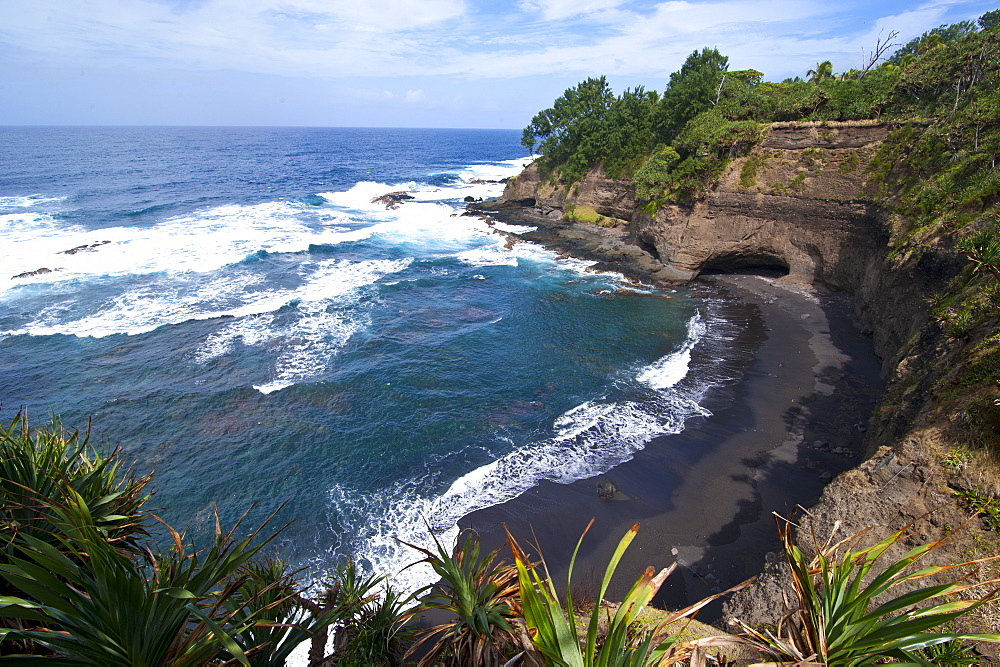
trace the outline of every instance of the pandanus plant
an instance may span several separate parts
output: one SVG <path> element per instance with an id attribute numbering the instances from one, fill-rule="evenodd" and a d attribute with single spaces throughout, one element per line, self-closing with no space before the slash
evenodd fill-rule
<path id="1" fill-rule="evenodd" d="M 283 564 L 271 561 L 257 567 L 252 560 L 276 536 L 262 533 L 271 519 L 244 537 L 235 535 L 246 515 L 224 533 L 216 515 L 216 532 L 208 547 L 198 551 L 164 522 L 173 545 L 157 554 L 143 538 L 156 517 L 143 508 L 149 476 L 137 478 L 119 465 L 115 454 L 107 455 L 89 445 L 88 438 L 66 433 L 54 419 L 51 427 L 32 430 L 21 414 L 7 427 L 0 425 L 0 648 L 4 662 L 40 661 L 46 664 L 200 665 L 230 661 L 250 665 L 280 664 L 298 639 L 306 638 L 334 620 L 334 614 L 307 614 Z"/>
<path id="2" fill-rule="evenodd" d="M 998 579 L 976 583 L 972 581 L 975 569 L 952 581 L 926 583 L 930 578 L 995 559 L 999 556 L 949 565 L 915 568 L 921 558 L 948 543 L 948 538 L 915 547 L 896 560 L 883 562 L 887 552 L 909 536 L 907 527 L 866 548 L 858 547 L 868 528 L 833 544 L 839 521 L 826 542 L 821 544 L 813 533 L 812 538 L 815 555 L 809 558 L 795 542 L 793 521 L 775 515 L 780 539 L 789 566 L 796 605 L 783 616 L 775 631 L 757 631 L 737 621 L 756 646 L 780 658 L 794 661 L 787 664 L 816 663 L 848 667 L 892 660 L 921 665 L 935 664 L 922 653 L 924 649 L 962 640 L 1000 642 L 1000 635 L 985 633 L 947 633 L 935 629 L 991 600 L 1000 590 L 994 590 L 981 597 L 962 598 L 969 590 L 1000 584 Z"/>
<path id="3" fill-rule="evenodd" d="M 420 665 L 436 664 L 489 667 L 501 665 L 528 642 L 518 632 L 512 620 L 517 610 L 516 596 L 518 592 L 517 572 L 512 565 L 499 560 L 500 549 L 481 555 L 480 537 L 475 531 L 468 529 L 461 534 L 453 552 L 449 553 L 434 534 L 435 551 L 408 544 L 412 548 L 424 554 L 425 558 L 417 562 L 429 564 L 440 580 L 422 595 L 420 608 L 424 610 L 440 610 L 449 614 L 451 619 L 421 632 L 416 643 L 410 650 L 410 654 L 418 653 L 425 644 L 435 640 L 420 661 Z"/>
<path id="4" fill-rule="evenodd" d="M 0 566 L 0 574 L 22 594 L 18 596 L 0 596 L 0 617 L 31 622 L 31 626 L 0 628 L 0 640 L 27 640 L 55 655 L 25 655 L 20 658 L 77 664 L 202 665 L 225 653 L 240 663 L 250 665 L 247 654 L 236 638 L 255 623 L 262 607 L 251 607 L 254 598 L 245 598 L 233 608 L 232 603 L 248 578 L 239 572 L 275 535 L 260 539 L 260 528 L 241 539 L 234 537 L 239 521 L 228 533 L 217 532 L 212 547 L 192 552 L 185 547 L 179 534 L 170 529 L 175 544 L 158 558 L 148 551 L 145 560 L 117 548 L 95 526 L 84 499 L 71 492 L 66 502 L 48 508 L 56 529 L 52 537 L 56 544 L 27 535 L 19 546 L 19 554 Z"/>
<path id="5" fill-rule="evenodd" d="M 48 427 L 30 429 L 26 413 L 19 413 L 8 426 L 0 425 L 0 561 L 16 553 L 15 546 L 20 538 L 28 535 L 56 546 L 52 507 L 60 505 L 70 490 L 85 504 L 94 526 L 105 538 L 120 548 L 138 549 L 136 540 L 146 533 L 144 525 L 150 518 L 143 508 L 151 494 L 145 490 L 151 475 L 138 477 L 121 465 L 118 450 L 108 453 L 89 443 L 89 428 L 82 438 L 78 432 L 66 432 L 54 417 Z"/>
<path id="6" fill-rule="evenodd" d="M 623 536 L 609 562 L 600 585 L 597 600 L 585 628 L 578 628 L 571 591 L 573 568 L 584 537 L 595 521 L 591 520 L 581 536 L 570 560 L 565 602 L 561 600 L 542 557 L 540 564 L 544 571 L 531 563 L 525 552 L 508 533 L 517 568 L 522 614 L 533 644 L 542 655 L 546 664 L 574 667 L 583 667 L 668 665 L 690 660 L 692 665 L 705 665 L 707 649 L 735 644 L 737 639 L 727 636 L 717 636 L 682 642 L 675 639 L 667 629 L 671 625 L 691 616 L 713 600 L 749 585 L 752 580 L 747 580 L 728 590 L 706 598 L 679 611 L 670 613 L 652 630 L 634 634 L 634 623 L 676 566 L 677 562 L 657 572 L 650 566 L 633 585 L 615 611 L 607 620 L 607 629 L 599 646 L 602 607 L 601 603 L 619 563 L 640 527 L 636 524 Z M 581 643 L 580 630 L 585 630 Z"/>
<path id="7" fill-rule="evenodd" d="M 977 232 L 961 240 L 956 244 L 959 250 L 964 251 L 974 264 L 974 273 L 988 273 L 1000 281 L 1000 230 L 995 226 Z"/>

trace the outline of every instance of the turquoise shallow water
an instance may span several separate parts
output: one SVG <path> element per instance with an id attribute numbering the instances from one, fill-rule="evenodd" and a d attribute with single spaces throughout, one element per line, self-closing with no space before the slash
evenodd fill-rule
<path id="1" fill-rule="evenodd" d="M 688 367 L 692 348 L 729 335 L 709 303 L 691 293 L 625 285 L 620 276 L 587 272 L 587 265 L 524 242 L 507 247 L 506 227 L 461 214 L 465 197 L 494 197 L 527 161 L 515 131 L 270 128 L 0 128 L 0 142 L 11 166 L 0 178 L 0 416 L 10 420 L 21 405 L 39 422 L 51 411 L 81 429 L 92 417 L 94 438 L 121 449 L 140 471 L 155 469 L 156 504 L 169 522 L 202 531 L 214 508 L 230 523 L 254 502 L 253 521 L 285 503 L 280 519 L 298 518 L 278 543 L 284 557 L 319 570 L 348 555 L 410 587 L 429 575 L 417 570 L 394 574 L 415 557 L 392 538 L 428 544 L 424 521 L 448 536 L 465 513 L 508 500 L 544 479 L 565 483 L 600 473 L 629 458 L 657 434 L 681 431 L 688 416 L 707 413 L 699 404 L 705 391 L 725 378 Z M 402 190 L 412 197 L 393 210 L 371 199 Z"/>

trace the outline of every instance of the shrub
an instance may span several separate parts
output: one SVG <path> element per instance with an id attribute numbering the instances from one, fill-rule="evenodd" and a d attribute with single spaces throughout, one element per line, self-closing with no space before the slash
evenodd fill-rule
<path id="1" fill-rule="evenodd" d="M 751 188 L 757 184 L 757 175 L 767 162 L 767 158 L 759 154 L 755 154 L 747 158 L 740 170 L 740 185 L 745 188 Z"/>
<path id="2" fill-rule="evenodd" d="M 499 665 L 524 645 L 511 623 L 517 604 L 515 599 L 518 591 L 517 572 L 513 566 L 498 561 L 499 549 L 481 556 L 480 536 L 474 531 L 466 530 L 452 553 L 448 553 L 433 534 L 436 552 L 413 545 L 407 545 L 427 556 L 419 562 L 430 564 L 441 580 L 420 598 L 420 609 L 448 611 L 456 620 L 437 625 L 420 633 L 418 642 L 410 649 L 412 653 L 431 640 L 436 640 L 419 665 L 443 664 L 452 665 Z"/>
<path id="3" fill-rule="evenodd" d="M 7 427 L 0 423 L 0 549 L 0 564 L 16 553 L 16 546 L 29 536 L 58 547 L 62 545 L 55 537 L 55 510 L 71 498 L 84 504 L 95 528 L 108 540 L 123 548 L 138 550 L 136 539 L 146 533 L 145 526 L 150 517 L 142 508 L 151 495 L 144 490 L 151 476 L 136 477 L 131 470 L 122 467 L 117 450 L 109 453 L 90 445 L 88 432 L 81 438 L 79 431 L 67 432 L 54 417 L 47 427 L 31 428 L 26 414 L 20 413 Z"/>
<path id="4" fill-rule="evenodd" d="M 958 640 L 1000 642 L 999 634 L 966 634 L 939 632 L 932 630 L 986 603 L 997 591 L 980 598 L 959 599 L 955 597 L 975 588 L 1000 583 L 996 580 L 975 584 L 966 583 L 972 572 L 951 582 L 927 584 L 879 603 L 875 600 L 898 586 L 924 581 L 931 577 L 1000 557 L 996 557 L 944 566 L 927 566 L 912 572 L 908 569 L 922 557 L 947 543 L 947 538 L 913 548 L 900 559 L 884 564 L 879 561 L 890 548 L 908 538 L 905 528 L 867 548 L 856 548 L 867 529 L 836 543 L 832 543 L 840 522 L 823 545 L 812 535 L 815 556 L 808 559 L 794 541 L 793 523 L 775 515 L 782 546 L 791 572 L 791 580 L 796 606 L 785 613 L 775 631 L 755 631 L 738 622 L 759 648 L 783 659 L 811 660 L 824 664 L 851 666 L 889 660 L 926 664 L 917 653 L 926 648 Z"/>
<path id="5" fill-rule="evenodd" d="M 665 627 L 681 619 L 692 616 L 706 604 L 728 593 L 749 585 L 748 580 L 724 592 L 706 598 L 684 609 L 672 613 L 656 628 L 650 631 L 637 630 L 634 622 L 675 567 L 677 563 L 656 573 L 652 567 L 648 568 L 634 584 L 613 615 L 608 618 L 603 641 L 598 645 L 602 600 L 620 560 L 640 527 L 635 525 L 623 536 L 609 562 L 598 590 L 597 600 L 586 627 L 582 644 L 577 629 L 572 592 L 573 567 L 583 539 L 593 524 L 592 519 L 581 536 L 570 560 L 565 602 L 561 603 L 543 558 L 540 564 L 546 574 L 541 573 L 509 533 L 508 537 L 517 569 L 522 613 L 533 643 L 548 664 L 587 667 L 594 665 L 670 665 L 695 657 L 703 660 L 705 648 L 732 643 L 725 637 L 712 637 L 679 643 L 663 632 Z"/>
<path id="6" fill-rule="evenodd" d="M 980 515 L 985 530 L 1000 530 L 1000 503 L 992 496 L 983 492 L 976 486 L 969 489 L 963 489 L 956 492 L 960 505 L 967 511 Z"/>

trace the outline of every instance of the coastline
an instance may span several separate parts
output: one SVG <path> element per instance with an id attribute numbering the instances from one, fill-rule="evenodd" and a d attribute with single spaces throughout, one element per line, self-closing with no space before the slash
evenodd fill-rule
<path id="1" fill-rule="evenodd" d="M 845 296 L 796 287 L 785 278 L 752 274 L 727 274 L 701 278 L 695 284 L 722 298 L 725 319 L 742 327 L 727 356 L 735 358 L 737 379 L 710 391 L 704 404 L 713 415 L 689 419 L 682 433 L 657 437 L 630 460 L 600 476 L 564 485 L 544 483 L 509 502 L 469 514 L 459 525 L 479 530 L 487 547 L 494 548 L 503 544 L 505 524 L 523 545 L 536 540 L 558 585 L 563 583 L 574 544 L 592 516 L 597 521 L 579 550 L 573 586 L 585 598 L 594 589 L 620 536 L 636 521 L 642 528 L 623 559 L 607 597 L 618 600 L 646 566 L 661 568 L 676 560 L 680 566 L 653 601 L 656 607 L 679 608 L 761 572 L 765 555 L 778 547 L 772 511 L 785 515 L 796 505 L 812 505 L 831 478 L 859 462 L 864 426 L 883 386 L 873 346 L 854 321 Z M 602 269 L 617 268 L 605 258 L 562 243 L 550 245 L 574 255 L 602 261 Z M 702 610 L 699 619 L 710 622 L 719 618 L 724 599 Z M 611 499 L 598 498 L 597 485 L 606 480 L 619 489 Z M 512 221 L 505 210 L 502 221 L 531 224 L 523 218 Z M 540 242 L 538 231 L 519 235 Z M 641 277 L 641 270 L 631 269 L 625 275 Z M 695 348 L 693 362 L 707 351 Z"/>

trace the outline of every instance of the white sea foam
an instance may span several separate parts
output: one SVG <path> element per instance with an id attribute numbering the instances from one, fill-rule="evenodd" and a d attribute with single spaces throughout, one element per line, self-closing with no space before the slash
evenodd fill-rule
<path id="1" fill-rule="evenodd" d="M 415 552 L 397 542 L 395 538 L 428 548 L 433 545 L 424 522 L 425 518 L 442 541 L 450 547 L 458 532 L 457 521 L 469 513 L 505 502 L 546 480 L 564 484 L 597 475 L 629 459 L 656 435 L 681 432 L 685 419 L 695 414 L 708 414 L 695 402 L 678 394 L 645 404 L 631 401 L 584 404 L 564 414 L 558 422 L 558 433 L 546 441 L 529 444 L 459 477 L 440 495 L 428 497 L 417 491 L 412 484 L 401 485 L 385 494 L 368 497 L 338 486 L 331 490 L 331 503 L 343 512 L 364 516 L 364 525 L 351 525 L 350 532 L 357 535 L 357 542 L 351 545 L 355 559 L 374 572 L 390 575 L 397 587 L 410 592 L 437 579 L 430 568 L 404 568 L 415 560 Z"/>
<path id="2" fill-rule="evenodd" d="M 408 567 L 418 555 L 395 538 L 426 548 L 434 548 L 425 520 L 444 545 L 451 547 L 458 533 L 458 521 L 469 513 L 505 502 L 545 480 L 565 484 L 601 474 L 627 460 L 657 435 L 681 432 L 687 419 L 696 415 L 709 416 L 709 412 L 699 404 L 708 388 L 695 382 L 679 384 L 679 378 L 658 388 L 649 383 L 630 385 L 630 395 L 639 392 L 642 400 L 618 399 L 611 395 L 585 402 L 565 412 L 553 422 L 552 436 L 520 447 L 459 477 L 440 493 L 428 495 L 422 488 L 432 484 L 436 473 L 429 473 L 427 479 L 405 481 L 380 494 L 365 495 L 339 485 L 330 490 L 330 499 L 353 541 L 341 546 L 351 551 L 356 561 L 369 571 L 390 576 L 397 588 L 411 592 L 437 579 L 430 567 Z M 689 323 L 688 336 L 678 352 L 692 349 L 707 334 L 698 316 Z M 687 371 L 687 365 L 671 368 L 674 376 Z"/>
<path id="3" fill-rule="evenodd" d="M 533 157 L 526 157 L 508 160 L 474 165 L 470 165 L 460 172 L 462 179 L 466 181 L 474 180 L 497 181 L 517 175 L 529 164 L 533 161 Z"/>
<path id="4" fill-rule="evenodd" d="M 469 197 L 486 199 L 498 197 L 503 192 L 504 184 L 498 181 L 517 175 L 531 161 L 531 157 L 470 166 L 452 173 L 459 180 L 445 185 L 411 182 L 393 184 L 368 181 L 359 182 L 346 191 L 317 193 L 331 203 L 357 212 L 380 212 L 385 210 L 385 204 L 372 201 L 388 193 L 404 193 L 413 199 L 400 200 L 400 208 L 420 202 L 444 202 Z"/>
<path id="5" fill-rule="evenodd" d="M 655 389 L 666 389 L 674 386 L 687 375 L 691 359 L 692 350 L 706 332 L 706 326 L 700 315 L 696 314 L 688 323 L 687 331 L 689 335 L 679 350 L 673 352 L 647 367 L 636 378 Z"/>
<path id="6" fill-rule="evenodd" d="M 269 338 L 269 352 L 279 351 L 274 366 L 274 379 L 253 387 L 265 395 L 321 375 L 327 368 L 330 360 L 348 341 L 354 333 L 370 324 L 370 318 L 367 312 L 360 312 L 356 309 L 330 312 L 319 303 L 299 304 L 300 318 L 292 325 L 283 329 L 272 329 L 269 333 L 274 337 Z"/>
<path id="7" fill-rule="evenodd" d="M 62 227 L 46 215 L 4 216 L 0 219 L 0 232 L 4 242 L 0 248 L 0 264 L 11 276 L 45 267 L 53 271 L 37 278 L 35 282 L 47 282 L 86 279 L 99 276 L 142 275 L 166 272 L 208 272 L 236 263 L 261 250 L 273 253 L 304 251 L 312 244 L 335 244 L 366 237 L 367 230 L 346 231 L 340 224 L 347 218 L 335 217 L 322 223 L 303 221 L 303 205 L 291 202 L 269 202 L 255 205 L 226 205 L 167 220 L 151 226 L 140 225 L 87 231 L 77 226 Z M 16 288 L 22 281 L 0 280 L 0 290 Z"/>
<path id="8" fill-rule="evenodd" d="M 519 234 L 535 231 L 538 228 L 534 226 L 516 225 L 496 221 L 493 222 L 493 227 L 503 232 Z"/>
<path id="9" fill-rule="evenodd" d="M 401 192 L 407 192 L 416 187 L 416 183 L 411 183 L 395 185 L 370 181 L 360 181 L 346 191 L 340 192 L 326 192 L 318 193 L 318 196 L 337 206 L 356 211 L 367 212 L 378 212 L 387 210 L 385 204 L 373 202 L 373 200 L 390 193 Z"/>
<path id="10" fill-rule="evenodd" d="M 506 250 L 501 246 L 485 246 L 460 252 L 455 256 L 462 262 L 471 266 L 477 267 L 490 266 L 517 266 L 517 259 L 515 255 Z"/>
<path id="11" fill-rule="evenodd" d="M 54 304 L 38 314 L 30 325 L 20 330 L 4 332 L 9 335 L 28 334 L 38 336 L 61 334 L 98 338 L 116 334 L 134 335 L 144 333 L 165 325 L 200 319 L 211 319 L 224 316 L 238 316 L 269 311 L 280 307 L 286 301 L 277 293 L 269 290 L 253 291 L 252 287 L 260 282 L 260 276 L 243 272 L 235 275 L 219 277 L 200 285 L 185 281 L 153 283 L 130 289 L 98 305 L 86 316 L 74 318 L 72 314 L 76 299 L 72 297 Z M 245 294 L 244 299 L 237 303 L 232 303 L 233 294 Z"/>
<path id="12" fill-rule="evenodd" d="M 457 216 L 453 205 L 444 201 L 455 198 L 454 193 L 446 197 L 435 196 L 433 192 L 413 190 L 415 184 L 396 186 L 362 181 L 345 192 L 320 193 L 331 204 L 343 208 L 349 215 L 356 215 L 374 224 L 366 229 L 368 236 L 376 236 L 388 239 L 397 244 L 410 244 L 431 253 L 451 254 L 467 249 L 470 242 L 493 232 L 486 223 L 476 218 Z M 395 209 L 387 208 L 383 203 L 373 203 L 372 199 L 393 191 L 404 191 L 407 187 L 413 199 L 404 201 Z"/>
<path id="13" fill-rule="evenodd" d="M 327 260 L 303 267 L 307 280 L 297 289 L 288 291 L 280 296 L 280 304 L 265 313 L 251 313 L 236 319 L 208 337 L 195 353 L 193 358 L 201 364 L 231 352 L 238 342 L 248 347 L 267 342 L 267 354 L 275 356 L 270 380 L 253 387 L 265 394 L 273 392 L 316 377 L 325 371 L 331 358 L 346 344 L 354 333 L 371 324 L 367 306 L 358 290 L 374 283 L 383 277 L 404 270 L 413 262 L 412 258 L 397 260 L 368 260 L 356 262 L 337 259 Z M 294 312 L 276 312 L 279 308 L 294 303 Z"/>
<path id="14" fill-rule="evenodd" d="M 47 213 L 24 211 L 26 212 L 9 213 L 0 215 L 0 237 L 7 242 L 14 242 L 22 237 L 68 233 L 72 234 L 84 231 L 80 226 L 68 226 Z"/>
<path id="15" fill-rule="evenodd" d="M 6 196 L 0 197 L 0 208 L 26 208 L 63 201 L 66 197 L 56 197 L 41 195 L 31 195 L 29 196 Z"/>
<path id="16" fill-rule="evenodd" d="M 0 335 L 40 335 L 65 334 L 98 338 L 114 334 L 140 334 L 170 324 L 228 316 L 235 318 L 207 338 L 191 356 L 195 362 L 206 363 L 231 351 L 236 342 L 249 346 L 267 343 L 267 354 L 274 358 L 271 370 L 272 379 L 257 388 L 266 393 L 312 378 L 326 369 L 329 359 L 339 351 L 355 332 L 368 325 L 369 317 L 356 291 L 388 275 L 405 269 L 413 261 L 408 258 L 400 260 L 374 260 L 366 261 L 328 260 L 301 267 L 303 282 L 295 289 L 260 289 L 263 276 L 244 270 L 234 275 L 217 277 L 201 285 L 185 282 L 159 282 L 131 289 L 103 303 L 84 317 L 73 318 L 74 299 L 58 302 L 40 312 L 29 327 Z M 295 303 L 294 313 L 278 318 L 278 310 Z"/>

